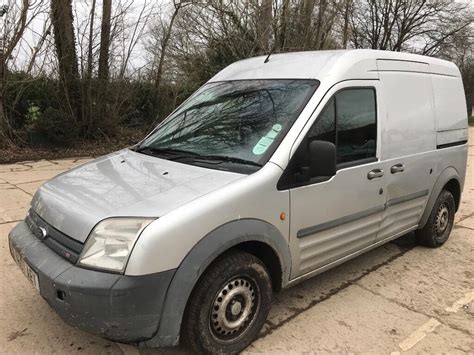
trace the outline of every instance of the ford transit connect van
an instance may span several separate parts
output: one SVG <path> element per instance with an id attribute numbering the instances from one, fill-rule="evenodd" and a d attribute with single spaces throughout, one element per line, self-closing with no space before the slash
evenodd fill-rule
<path id="1" fill-rule="evenodd" d="M 459 70 L 451 62 L 410 54 L 368 50 L 352 50 L 277 54 L 240 61 L 225 68 L 188 99 L 139 144 L 79 166 L 45 183 L 36 193 L 25 221 L 18 224 L 9 235 L 11 254 L 44 299 L 69 324 L 114 340 L 153 346 L 172 346 L 183 340 L 196 351 L 234 353 L 246 348 L 257 336 L 267 316 L 274 292 L 295 284 L 414 230 L 419 244 L 437 248 L 447 241 L 460 200 L 465 177 L 468 137 L 466 104 Z"/>

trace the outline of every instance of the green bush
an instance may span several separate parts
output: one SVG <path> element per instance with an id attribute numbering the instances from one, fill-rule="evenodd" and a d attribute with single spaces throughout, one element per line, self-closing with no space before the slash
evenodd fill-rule
<path id="1" fill-rule="evenodd" d="M 79 132 L 79 127 L 75 120 L 61 110 L 50 107 L 43 111 L 38 113 L 35 109 L 35 114 L 31 120 L 31 117 L 25 127 L 29 133 L 38 133 L 42 135 L 50 142 L 54 144 L 64 144 L 73 143 L 78 138 Z"/>
<path id="2" fill-rule="evenodd" d="M 156 101 L 154 81 L 122 80 L 110 80 L 105 93 L 100 93 L 101 87 L 97 79 L 81 81 L 82 95 L 82 110 L 79 117 L 73 117 L 64 95 L 63 89 L 58 79 L 45 77 L 34 77 L 22 72 L 8 72 L 7 77 L 7 83 L 5 93 L 5 111 L 11 125 L 21 138 L 28 134 L 33 145 L 33 135 L 40 142 L 44 137 L 52 145 L 74 144 L 81 140 L 102 137 L 113 137 L 120 134 L 121 130 L 130 128 L 139 131 L 148 131 L 154 123 L 163 119 L 192 92 L 195 87 L 186 87 L 169 84 L 160 87 L 160 98 Z"/>
<path id="3" fill-rule="evenodd" d="M 6 110 L 11 124 L 14 129 L 22 129 L 27 125 L 30 118 L 32 108 L 36 108 L 41 112 L 45 110 L 49 107 L 53 107 L 59 109 L 61 106 L 61 100 L 59 100 L 59 94 L 58 81 L 44 77 L 34 78 L 21 72 L 18 73 L 8 73 L 5 102 L 6 106 Z"/>

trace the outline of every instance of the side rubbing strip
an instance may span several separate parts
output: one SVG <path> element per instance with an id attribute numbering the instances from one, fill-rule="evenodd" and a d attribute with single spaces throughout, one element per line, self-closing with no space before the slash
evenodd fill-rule
<path id="1" fill-rule="evenodd" d="M 424 196 L 428 195 L 429 191 L 430 190 L 423 190 L 416 193 L 408 195 L 393 199 L 387 201 L 386 206 L 387 207 L 388 207 L 405 202 Z"/>
<path id="2" fill-rule="evenodd" d="M 388 207 L 405 202 L 421 197 L 425 196 L 429 194 L 429 190 L 423 190 L 416 193 L 404 196 L 387 201 L 386 206 L 379 206 L 366 210 L 353 214 L 349 215 L 327 222 L 317 225 L 305 228 L 297 232 L 297 238 L 303 238 L 331 228 L 357 220 L 384 211 L 385 207 Z"/>
<path id="3" fill-rule="evenodd" d="M 385 206 L 378 206 L 373 208 L 349 215 L 327 222 L 317 225 L 305 228 L 297 232 L 297 238 L 303 238 L 325 230 L 336 227 L 340 225 L 354 221 L 383 211 Z"/>
<path id="4" fill-rule="evenodd" d="M 437 145 L 437 149 L 440 149 L 452 147 L 466 144 L 467 142 L 467 140 L 462 140 L 460 141 L 449 143 Z"/>

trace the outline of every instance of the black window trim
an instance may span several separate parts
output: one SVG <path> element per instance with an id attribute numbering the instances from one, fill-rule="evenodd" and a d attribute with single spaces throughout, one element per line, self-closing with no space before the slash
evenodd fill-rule
<path id="1" fill-rule="evenodd" d="M 376 140 L 375 145 L 376 149 L 374 157 L 365 158 L 348 162 L 340 163 L 337 164 L 337 171 L 358 166 L 370 164 L 379 161 L 379 157 L 377 155 L 377 149 L 379 140 L 378 133 L 379 124 L 378 123 L 379 118 L 378 111 L 377 91 L 376 86 L 368 85 L 366 86 L 348 86 L 335 91 L 326 102 L 323 108 L 319 113 L 315 120 L 312 124 L 307 133 L 308 133 L 319 118 L 321 113 L 325 110 L 326 106 L 333 98 L 335 117 L 335 142 L 337 148 L 338 131 L 336 95 L 340 92 L 350 90 L 371 89 L 374 93 L 375 115 L 375 120 Z M 330 180 L 333 177 L 323 178 L 313 178 L 308 181 L 299 183 L 295 182 L 291 183 L 287 182 L 288 176 L 286 176 L 293 173 L 289 169 L 292 165 L 291 163 L 294 158 L 295 154 L 293 154 L 285 170 L 277 183 L 277 188 L 279 191 L 284 190 L 322 183 Z M 306 136 L 305 136 L 300 144 L 306 140 Z M 296 152 L 299 146 L 295 151 Z"/>

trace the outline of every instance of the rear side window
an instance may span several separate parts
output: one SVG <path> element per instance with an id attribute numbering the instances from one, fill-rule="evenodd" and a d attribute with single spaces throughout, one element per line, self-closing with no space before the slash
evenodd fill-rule
<path id="1" fill-rule="evenodd" d="M 331 98 L 311 129 L 308 135 L 309 140 L 322 140 L 331 142 L 336 145 L 337 153 L 337 160 L 338 164 L 353 162 L 376 157 L 376 139 L 377 135 L 376 118 L 376 101 L 374 88 L 355 88 L 353 89 L 344 89 Z"/>

